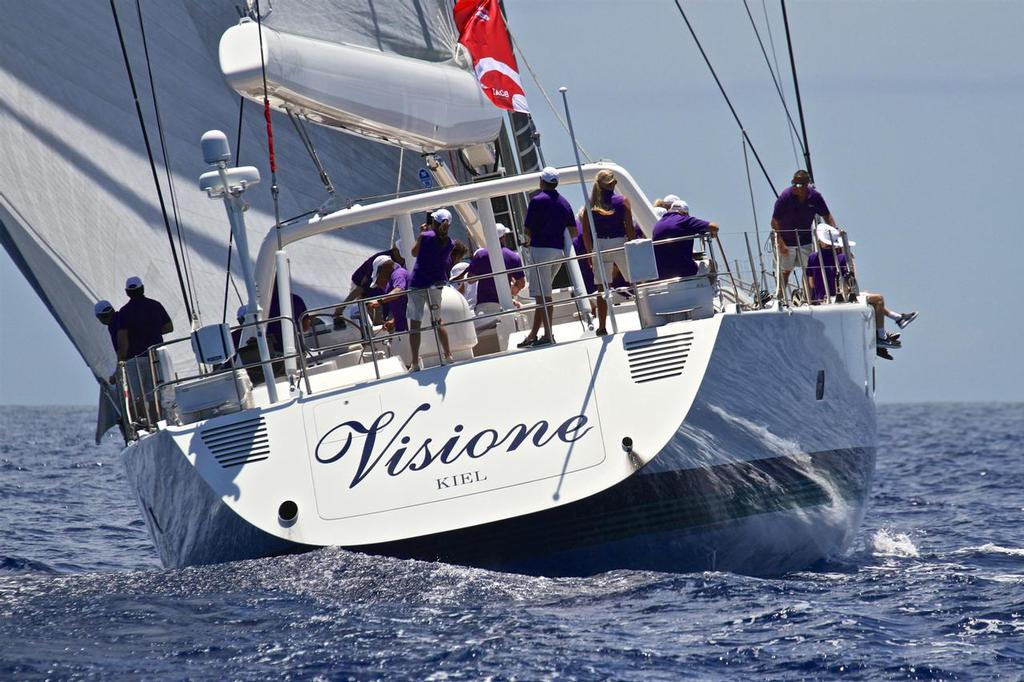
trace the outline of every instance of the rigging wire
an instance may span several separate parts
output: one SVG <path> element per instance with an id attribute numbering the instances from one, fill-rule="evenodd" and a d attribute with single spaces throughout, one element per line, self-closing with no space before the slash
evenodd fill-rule
<path id="1" fill-rule="evenodd" d="M 400 146 L 400 152 L 396 185 L 394 196 L 395 199 L 399 198 L 401 190 L 401 184 L 403 169 L 405 148 Z M 397 217 L 394 217 L 392 227 L 390 244 L 395 245 L 395 237 L 397 229 Z"/>
<path id="2" fill-rule="evenodd" d="M 749 159 L 747 148 L 747 141 L 745 137 L 741 137 L 746 176 L 751 205 L 755 238 L 758 248 L 758 255 L 760 267 L 761 282 L 759 286 L 763 289 L 767 289 L 767 279 L 764 265 L 763 248 L 760 239 L 755 198 L 750 170 Z M 752 278 L 755 274 L 756 273 L 752 273 Z"/>
<path id="3" fill-rule="evenodd" d="M 794 92 L 798 108 L 798 112 L 803 136 L 803 143 L 802 147 L 807 171 L 813 183 L 814 177 L 811 162 L 808 139 L 798 81 L 793 50 L 786 9 L 785 0 L 780 0 L 786 36 L 794 87 Z"/>
<path id="4" fill-rule="evenodd" d="M 796 127 L 791 115 L 775 71 L 768 57 L 766 49 L 749 7 L 748 0 L 743 0 L 743 2 L 746 12 L 772 78 L 772 80 L 787 118 L 789 125 L 791 142 L 793 139 L 793 133 L 797 132 Z"/>
<path id="5" fill-rule="evenodd" d="M 778 197 L 778 193 L 761 159 L 751 141 L 739 117 L 718 77 L 683 8 L 678 0 L 674 0 L 675 4 L 698 48 L 717 85 L 745 139 L 773 193 Z"/>
<path id="6" fill-rule="evenodd" d="M 552 101 L 522 49 L 516 40 L 514 35 L 509 28 L 508 34 L 515 49 L 518 53 L 531 77 L 550 109 L 556 119 L 568 135 L 569 129 L 567 124 Z M 577 140 L 576 146 L 584 157 L 588 163 L 593 162 L 592 158 Z M 509 24 L 506 19 L 506 26 Z"/>
<path id="7" fill-rule="evenodd" d="M 761 0 L 762 8 L 773 59 L 774 63 L 774 72 L 779 75 L 780 83 L 780 89 L 785 89 L 781 87 L 781 69 L 778 62 L 778 58 L 771 27 L 771 22 L 768 15 L 766 0 Z M 797 152 L 797 142 L 798 136 L 794 135 L 794 130 L 788 128 L 789 137 L 796 167 L 800 165 L 799 156 Z M 783 97 L 784 102 L 786 97 Z"/>
<path id="8" fill-rule="evenodd" d="M 156 94 L 156 87 L 152 71 L 140 0 L 136 0 L 136 6 L 139 23 L 141 40 L 143 46 L 158 134 L 171 203 L 172 213 L 177 234 L 179 247 L 182 254 L 185 279 L 194 312 L 197 317 L 201 316 L 196 289 L 191 273 L 192 268 L 189 250 L 182 231 L 179 209 L 171 171 L 160 111 Z"/>
<path id="9" fill-rule="evenodd" d="M 335 197 L 336 191 L 330 178 L 316 151 L 315 147 L 300 117 L 293 114 L 290 109 L 285 109 L 288 117 L 296 131 L 298 136 L 312 160 L 318 172 L 321 181 L 324 186 L 327 193 L 331 198 Z"/>
<path id="10" fill-rule="evenodd" d="M 277 183 L 276 171 L 277 167 L 274 146 L 270 104 L 269 102 L 262 28 L 262 14 L 260 8 L 259 0 L 255 0 L 256 17 L 258 27 L 263 93 L 264 114 L 267 135 L 269 163 L 271 171 L 271 191 L 274 207 L 275 223 L 278 251 L 283 249 L 280 232 L 281 226 L 279 208 L 279 187 Z"/>
<path id="11" fill-rule="evenodd" d="M 109 0 L 129 81 L 136 110 L 149 160 L 151 171 L 155 185 L 166 231 L 169 242 L 184 305 L 189 319 L 194 320 L 193 313 L 172 232 L 151 146 L 148 135 L 136 85 L 129 59 L 123 32 L 114 0 Z"/>

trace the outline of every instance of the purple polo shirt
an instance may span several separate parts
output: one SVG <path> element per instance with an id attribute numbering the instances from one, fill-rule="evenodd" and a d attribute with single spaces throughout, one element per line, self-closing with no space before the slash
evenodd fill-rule
<path id="1" fill-rule="evenodd" d="M 694 240 L 690 239 L 669 244 L 658 245 L 658 241 L 681 237 L 694 236 L 708 231 L 710 222 L 688 215 L 671 212 L 665 214 L 653 227 L 653 239 L 655 243 L 655 257 L 660 278 L 685 277 L 697 274 L 698 268 L 693 259 Z"/>
<path id="2" fill-rule="evenodd" d="M 529 230 L 531 247 L 552 248 L 560 250 L 564 249 L 564 235 L 567 228 L 571 228 L 575 223 L 575 217 L 569 202 L 555 190 L 540 190 L 531 199 L 528 206 L 524 222 L 525 227 Z"/>
<path id="3" fill-rule="evenodd" d="M 625 201 L 623 196 L 614 194 L 611 190 L 602 190 L 603 198 L 605 202 L 610 204 L 612 208 L 612 213 L 607 215 L 594 210 L 592 212 L 594 223 L 595 232 L 598 238 L 604 239 L 619 238 L 625 237 Z"/>
<path id="4" fill-rule="evenodd" d="M 476 251 L 472 257 L 467 272 L 469 276 L 484 275 L 492 273 L 488 250 L 481 248 Z M 495 282 L 493 278 L 477 279 L 477 303 L 499 303 Z M 502 247 L 502 253 L 505 269 L 522 267 L 522 260 L 518 253 L 506 247 Z M 518 279 L 525 276 L 522 269 L 510 274 L 513 279 Z"/>
<path id="5" fill-rule="evenodd" d="M 356 269 L 353 273 L 351 279 L 352 284 L 365 289 L 371 284 L 370 280 L 372 273 L 373 260 L 382 255 L 392 258 L 395 262 L 404 267 L 405 263 L 403 258 L 400 256 L 396 259 L 390 248 L 373 254 Z"/>
<path id="6" fill-rule="evenodd" d="M 814 217 L 818 215 L 823 217 L 831 213 L 822 195 L 812 187 L 808 187 L 806 200 L 802 203 L 791 187 L 787 187 L 780 195 L 775 204 L 772 218 L 778 222 L 782 239 L 787 246 L 793 246 L 811 244 L 813 240 L 812 234 Z"/>
<path id="7" fill-rule="evenodd" d="M 411 288 L 426 288 L 436 283 L 448 281 L 448 265 L 449 257 L 454 246 L 453 240 L 448 236 L 441 238 L 432 230 L 421 232 L 419 246 L 411 278 Z"/>
<path id="8" fill-rule="evenodd" d="M 132 298 L 117 312 L 118 330 L 126 330 L 128 335 L 128 350 L 127 357 L 130 358 L 146 354 L 149 347 L 164 342 L 161 330 L 165 324 L 171 322 L 170 318 L 163 306 L 157 301 L 143 296 Z"/>
<path id="9" fill-rule="evenodd" d="M 395 331 L 407 331 L 408 327 L 406 311 L 407 303 L 407 297 L 404 295 L 386 303 L 386 314 L 394 320 Z M 386 285 L 383 293 L 387 294 L 397 289 L 408 290 L 411 286 L 411 275 L 404 267 L 396 265 Z"/>
<path id="10" fill-rule="evenodd" d="M 838 292 L 838 273 L 847 273 L 847 260 L 845 254 L 840 252 L 838 256 L 838 272 L 836 264 L 836 251 L 832 249 L 820 249 L 820 258 L 818 251 L 812 252 L 808 258 L 807 265 L 805 272 L 810 276 L 812 284 L 812 301 L 817 302 L 822 302 L 826 300 L 827 294 L 824 282 L 828 282 L 830 292 L 834 297 Z M 824 279 L 822 275 L 822 269 L 824 269 Z"/>
<path id="11" fill-rule="evenodd" d="M 592 265 L 589 258 L 583 258 L 578 261 L 586 293 L 591 294 L 596 291 L 596 284 Z M 577 255 L 583 255 L 588 253 L 583 238 L 582 224 L 576 220 L 576 235 L 572 243 Z"/>

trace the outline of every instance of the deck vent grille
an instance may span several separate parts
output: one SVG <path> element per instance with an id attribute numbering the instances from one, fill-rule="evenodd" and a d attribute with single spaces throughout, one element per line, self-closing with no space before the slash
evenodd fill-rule
<path id="1" fill-rule="evenodd" d="M 693 332 L 682 332 L 674 334 L 654 337 L 624 342 L 628 357 L 631 376 L 635 383 L 644 383 L 679 375 L 682 373 L 692 344 Z"/>
<path id="2" fill-rule="evenodd" d="M 230 468 L 268 459 L 270 451 L 265 421 L 263 417 L 257 417 L 218 426 L 202 429 L 200 436 L 204 444 L 223 468 Z"/>

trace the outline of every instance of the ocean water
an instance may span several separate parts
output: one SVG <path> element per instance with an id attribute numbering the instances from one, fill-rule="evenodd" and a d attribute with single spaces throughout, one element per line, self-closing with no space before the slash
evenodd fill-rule
<path id="1" fill-rule="evenodd" d="M 631 680 L 724 679 L 1022 679 L 1024 669 L 1024 404 L 910 404 L 880 406 L 880 452 L 872 503 L 856 545 L 847 556 L 776 580 L 722 573 L 676 574 L 619 570 L 587 578 L 545 579 L 437 564 L 368 557 L 332 548 L 294 556 L 172 571 L 163 570 L 123 478 L 116 439 L 92 446 L 93 410 L 85 408 L 0 408 L 0 678 L 87 679 L 534 679 Z"/>

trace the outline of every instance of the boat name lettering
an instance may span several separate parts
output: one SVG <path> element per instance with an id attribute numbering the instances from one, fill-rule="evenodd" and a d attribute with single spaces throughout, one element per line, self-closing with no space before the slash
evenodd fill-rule
<path id="1" fill-rule="evenodd" d="M 474 460 L 500 448 L 509 453 L 515 452 L 528 440 L 535 447 L 543 447 L 557 439 L 567 444 L 576 442 L 592 430 L 585 415 L 571 416 L 553 428 L 547 420 L 539 420 L 530 426 L 524 423 L 515 424 L 503 434 L 493 428 L 486 428 L 467 438 L 462 424 L 455 425 L 452 435 L 438 445 L 433 445 L 435 439 L 427 438 L 417 446 L 410 446 L 412 438 L 404 432 L 415 417 L 430 410 L 431 404 L 422 403 L 404 419 L 385 443 L 386 433 L 398 420 L 394 411 L 385 411 L 369 424 L 356 420 L 348 420 L 328 430 L 320 439 L 315 450 L 316 461 L 327 464 L 339 461 L 352 449 L 355 438 L 364 437 L 357 468 L 349 487 L 353 488 L 363 481 L 384 459 L 387 475 L 397 476 L 408 470 L 420 471 L 434 463 L 453 464 L 463 455 Z"/>
<path id="2" fill-rule="evenodd" d="M 446 489 L 477 482 L 482 482 L 487 480 L 486 475 L 481 475 L 480 471 L 475 471 L 471 472 L 467 472 L 445 476 L 435 479 L 438 490 Z"/>

